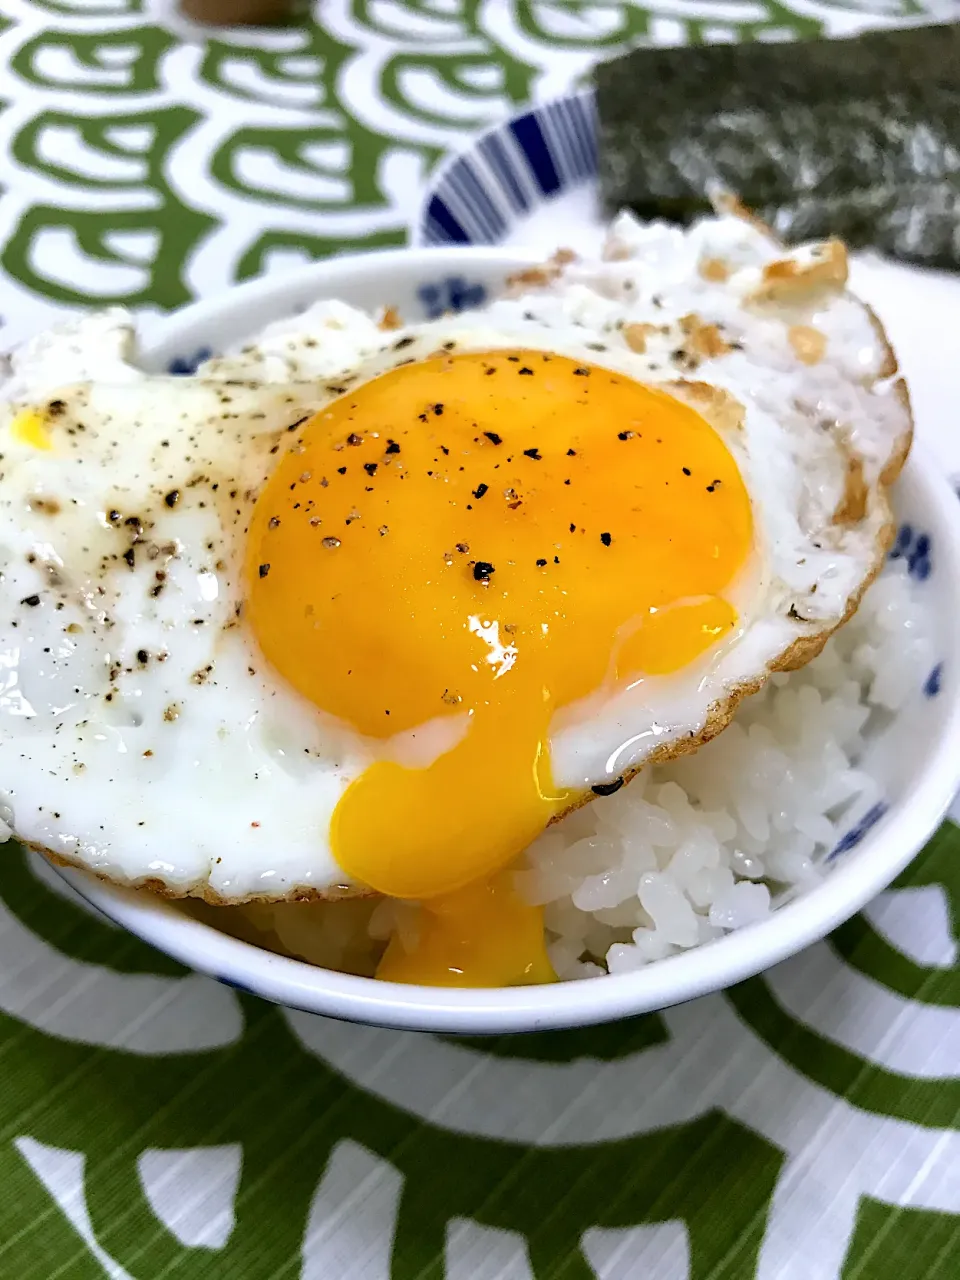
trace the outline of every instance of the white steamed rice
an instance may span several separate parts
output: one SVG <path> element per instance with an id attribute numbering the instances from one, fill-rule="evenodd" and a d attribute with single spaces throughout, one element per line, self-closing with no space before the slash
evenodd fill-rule
<path id="1" fill-rule="evenodd" d="M 851 621 L 828 644 L 821 656 L 798 673 L 773 676 L 763 691 L 743 703 L 731 727 L 694 756 L 645 771 L 614 796 L 594 801 L 547 830 L 527 851 L 517 878 L 518 889 L 532 902 L 544 905 L 550 956 L 560 979 L 628 972 L 764 918 L 780 900 L 816 882 L 824 874 L 826 858 L 850 825 L 850 813 L 861 814 L 882 798 L 881 784 L 860 766 L 867 740 L 885 720 L 916 695 L 932 659 L 932 645 L 903 560 L 890 562 Z M 359 900 L 337 903 L 206 909 L 220 928 L 325 967 L 370 974 L 393 927 L 408 931 L 413 909 L 388 901 Z"/>

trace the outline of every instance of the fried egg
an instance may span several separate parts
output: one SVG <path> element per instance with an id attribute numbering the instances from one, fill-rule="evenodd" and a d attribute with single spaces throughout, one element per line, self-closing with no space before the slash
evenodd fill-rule
<path id="1" fill-rule="evenodd" d="M 725 727 L 739 700 L 776 671 L 803 665 L 850 614 L 881 563 L 891 530 L 886 492 L 910 447 L 910 410 L 880 325 L 846 289 L 846 253 L 834 241 L 786 252 L 761 228 L 731 213 L 684 231 L 618 218 L 599 263 L 559 258 L 510 282 L 505 295 L 482 310 L 391 330 L 345 303 L 325 302 L 182 379 L 138 372 L 131 319 L 118 310 L 76 321 L 14 353 L 0 420 L 0 771 L 7 825 L 29 844 L 118 882 L 228 904 L 374 892 L 421 903 L 414 945 L 389 945 L 380 975 L 405 981 L 490 985 L 550 979 L 539 913 L 516 898 L 508 867 L 545 826 L 582 802 L 614 792 L 643 765 L 693 750 Z"/>

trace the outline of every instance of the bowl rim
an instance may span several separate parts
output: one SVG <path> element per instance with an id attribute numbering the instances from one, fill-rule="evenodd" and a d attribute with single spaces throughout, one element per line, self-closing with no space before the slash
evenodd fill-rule
<path id="1" fill-rule="evenodd" d="M 110 919 L 190 968 L 293 1009 L 390 1028 L 461 1034 L 498 1034 L 590 1025 L 660 1009 L 724 988 L 777 964 L 822 937 L 856 913 L 902 871 L 938 827 L 960 788 L 960 696 L 953 697 L 925 768 L 909 790 L 864 837 L 853 854 L 832 868 L 826 880 L 776 909 L 769 918 L 706 944 L 628 973 L 528 987 L 469 989 L 435 988 L 389 983 L 323 969 L 246 943 L 184 913 L 168 900 L 153 898 L 104 882 L 77 868 L 56 868 L 72 887 Z M 148 365 L 154 352 L 170 347 L 179 335 L 238 307 L 321 290 L 339 278 L 385 272 L 395 263 L 480 264 L 511 270 L 541 256 L 499 246 L 459 246 L 382 250 L 350 255 L 252 280 L 171 314 L 154 326 L 140 356 Z M 960 502 L 931 454 L 915 444 L 904 472 L 904 482 L 919 490 L 917 505 L 934 537 L 944 577 L 960 611 Z"/>
<path id="2" fill-rule="evenodd" d="M 468 262 L 478 268 L 498 269 L 504 274 L 542 263 L 546 255 L 532 248 L 461 244 L 432 246 L 388 246 L 333 257 L 297 267 L 285 267 L 265 275 L 256 276 L 170 312 L 145 324 L 135 357 L 137 365 L 156 372 L 156 365 L 183 353 L 174 347 L 183 333 L 217 323 L 224 316 L 248 308 L 255 314 L 258 304 L 310 296 L 314 301 L 332 297 L 330 290 L 342 278 L 377 278 L 394 269 L 407 269 L 421 263 L 425 270 L 452 268 L 463 270 Z M 277 318 L 287 318 L 295 312 L 281 311 Z"/>

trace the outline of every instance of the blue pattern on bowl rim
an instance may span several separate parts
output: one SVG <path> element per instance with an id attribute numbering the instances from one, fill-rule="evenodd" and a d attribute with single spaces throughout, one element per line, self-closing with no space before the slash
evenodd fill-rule
<path id="1" fill-rule="evenodd" d="M 598 170 L 596 111 L 593 90 L 586 90 L 551 100 L 486 131 L 468 149 L 440 169 L 430 185 L 413 231 L 416 242 L 425 245 L 497 244 L 504 240 L 515 222 L 554 196 L 596 181 Z"/>
<path id="2" fill-rule="evenodd" d="M 426 318 L 430 320 L 435 319 L 446 313 L 455 313 L 480 307 L 487 301 L 487 289 L 482 283 L 469 281 L 463 276 L 448 276 L 439 280 L 426 282 L 417 288 L 417 296 L 424 308 Z"/>
<path id="3" fill-rule="evenodd" d="M 881 819 L 888 812 L 889 806 L 886 801 L 878 801 L 840 839 L 825 859 L 826 863 L 831 863 L 837 858 L 859 844 L 864 837 Z"/>
<path id="4" fill-rule="evenodd" d="M 930 559 L 931 543 L 929 535 L 925 533 L 918 533 L 909 523 L 904 523 L 898 530 L 894 544 L 889 554 L 891 560 L 906 558 L 909 575 L 918 581 L 925 581 L 929 576 L 932 568 Z"/>
<path id="5" fill-rule="evenodd" d="M 210 347 L 201 347 L 189 354 L 179 355 L 170 360 L 167 366 L 167 373 L 176 376 L 188 376 L 193 375 L 201 364 L 212 358 L 214 353 Z"/>
<path id="6" fill-rule="evenodd" d="M 931 699 L 939 695 L 941 691 L 942 683 L 943 668 L 944 664 L 941 660 L 933 667 L 924 684 L 923 689 L 924 696 Z"/>

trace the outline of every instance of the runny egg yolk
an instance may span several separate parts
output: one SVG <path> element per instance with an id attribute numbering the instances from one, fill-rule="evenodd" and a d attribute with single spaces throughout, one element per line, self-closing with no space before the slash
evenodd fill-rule
<path id="1" fill-rule="evenodd" d="M 521 903 L 504 868 L 575 798 L 551 777 L 548 728 L 557 709 L 641 675 L 665 675 L 684 667 L 736 627 L 736 611 L 722 594 L 744 564 L 753 541 L 750 501 L 736 464 L 719 435 L 697 412 L 668 393 L 600 367 L 533 350 L 443 354 L 395 368 L 336 400 L 303 424 L 258 499 L 249 536 L 247 616 L 266 658 L 304 697 L 371 739 L 383 739 L 455 716 L 460 738 L 428 767 L 409 767 L 388 759 L 373 763 L 345 790 L 332 819 L 333 853 L 347 875 L 386 895 L 421 901 L 419 940 L 411 947 L 394 938 L 378 974 L 401 981 L 478 986 L 550 980 L 540 910 Z"/>

